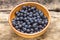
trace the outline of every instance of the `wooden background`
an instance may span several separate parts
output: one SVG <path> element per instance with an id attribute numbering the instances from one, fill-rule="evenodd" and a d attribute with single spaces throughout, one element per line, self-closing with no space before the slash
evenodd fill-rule
<path id="1" fill-rule="evenodd" d="M 0 0 L 0 40 L 60 40 L 60 0 Z M 17 35 L 12 31 L 8 22 L 8 18 L 11 10 L 13 8 L 17 5 L 23 2 L 31 2 L 29 1 L 36 2 L 37 2 L 43 5 L 49 10 L 51 17 L 51 22 L 49 27 L 46 33 L 43 35 L 36 38 L 30 39 L 28 39 L 20 37 Z"/>

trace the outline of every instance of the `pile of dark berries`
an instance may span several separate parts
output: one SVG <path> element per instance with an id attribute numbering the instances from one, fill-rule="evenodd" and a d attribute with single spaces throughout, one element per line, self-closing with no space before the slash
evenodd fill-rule
<path id="1" fill-rule="evenodd" d="M 34 7 L 27 6 L 23 6 L 21 10 L 16 12 L 15 15 L 16 17 L 12 20 L 12 24 L 15 28 L 17 30 L 24 33 L 35 33 L 42 30 L 44 28 L 45 28 L 48 23 L 48 20 L 46 16 L 45 17 L 42 11 L 37 9 L 37 8 L 33 6 Z"/>

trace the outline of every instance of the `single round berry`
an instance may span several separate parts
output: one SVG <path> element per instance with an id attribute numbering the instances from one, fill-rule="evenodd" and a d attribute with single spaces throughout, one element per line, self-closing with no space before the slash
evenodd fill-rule
<path id="1" fill-rule="evenodd" d="M 35 23 L 34 22 L 33 27 L 36 27 L 37 25 L 37 23 Z"/>
<path id="2" fill-rule="evenodd" d="M 28 11 L 26 10 L 22 13 L 26 14 Z"/>
<path id="3" fill-rule="evenodd" d="M 25 10 L 21 10 L 19 11 L 23 13 L 24 11 Z"/>
<path id="4" fill-rule="evenodd" d="M 38 16 L 39 16 L 39 13 L 38 12 L 34 13 Z"/>
<path id="5" fill-rule="evenodd" d="M 37 11 L 33 10 L 33 14 L 34 13 Z"/>
<path id="6" fill-rule="evenodd" d="M 44 25 L 44 21 L 42 21 L 42 25 Z"/>
<path id="7" fill-rule="evenodd" d="M 22 30 L 24 31 L 28 30 L 26 28 L 22 27 Z"/>
<path id="8" fill-rule="evenodd" d="M 37 20 L 35 19 L 36 24 L 37 22 Z"/>
<path id="9" fill-rule="evenodd" d="M 26 28 L 28 28 L 28 25 L 23 26 Z"/>
<path id="10" fill-rule="evenodd" d="M 20 32 L 25 33 L 21 28 Z"/>
<path id="11" fill-rule="evenodd" d="M 26 32 L 29 33 L 30 33 L 30 29 L 27 29 Z"/>
<path id="12" fill-rule="evenodd" d="M 27 13 L 28 16 L 30 13 Z"/>
<path id="13" fill-rule="evenodd" d="M 24 19 L 25 20 L 27 20 L 26 16 Z"/>
<path id="14" fill-rule="evenodd" d="M 21 21 L 22 19 L 23 21 L 23 17 L 19 17 Z"/>
<path id="15" fill-rule="evenodd" d="M 40 13 L 40 15 L 42 18 L 44 14 L 42 13 Z"/>
<path id="16" fill-rule="evenodd" d="M 18 26 L 20 23 L 20 21 L 17 21 Z"/>
<path id="17" fill-rule="evenodd" d="M 22 22 L 24 21 L 20 21 L 20 24 L 24 23 Z"/>
<path id="18" fill-rule="evenodd" d="M 33 17 L 36 17 L 36 14 L 33 14 Z"/>
<path id="19" fill-rule="evenodd" d="M 22 16 L 26 17 L 28 15 L 25 14 Z"/>
<path id="20" fill-rule="evenodd" d="M 20 14 L 17 10 L 16 15 L 19 16 L 20 16 Z"/>
<path id="21" fill-rule="evenodd" d="M 29 6 L 26 7 L 31 8 L 30 4 Z"/>
<path id="22" fill-rule="evenodd" d="M 27 22 L 28 25 L 30 25 L 30 22 Z"/>
<path id="23" fill-rule="evenodd" d="M 41 25 L 39 25 L 38 28 L 41 29 L 44 27 Z"/>
<path id="24" fill-rule="evenodd" d="M 22 9 L 25 10 L 26 10 L 26 6 L 23 6 Z"/>
<path id="25" fill-rule="evenodd" d="M 20 23 L 19 28 L 22 28 L 22 25 Z"/>
<path id="26" fill-rule="evenodd" d="M 23 16 L 23 13 L 20 13 L 20 16 Z"/>
<path id="27" fill-rule="evenodd" d="M 15 26 L 15 27 L 17 30 L 19 26 Z"/>
<path id="28" fill-rule="evenodd" d="M 48 22 L 47 18 L 44 22 L 46 25 Z"/>
<path id="29" fill-rule="evenodd" d="M 42 24 L 42 21 L 39 20 L 38 22 L 37 20 L 38 24 Z"/>
<path id="30" fill-rule="evenodd" d="M 41 10 L 39 10 L 39 15 L 41 12 Z"/>
<path id="31" fill-rule="evenodd" d="M 36 7 L 31 7 L 32 10 L 36 10 Z"/>
<path id="32" fill-rule="evenodd" d="M 36 33 L 38 31 L 38 27 L 36 27 L 35 29 Z"/>
<path id="33" fill-rule="evenodd" d="M 19 31 L 20 31 L 20 29 L 16 29 Z"/>
<path id="34" fill-rule="evenodd" d="M 30 32 L 34 32 L 34 29 L 33 28 L 29 29 L 32 31 Z"/>

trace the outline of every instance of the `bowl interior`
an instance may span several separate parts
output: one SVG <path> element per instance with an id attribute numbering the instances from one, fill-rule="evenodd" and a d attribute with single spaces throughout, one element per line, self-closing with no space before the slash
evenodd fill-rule
<path id="1" fill-rule="evenodd" d="M 23 3 L 17 6 L 11 11 L 9 21 L 13 28 L 13 26 L 11 22 L 14 17 L 15 19 L 15 12 L 19 11 L 22 7 L 22 6 L 26 6 L 30 5 L 31 6 L 35 6 L 35 7 L 43 12 L 46 17 L 47 15 L 48 21 L 49 24 L 49 15 L 46 9 L 41 5 L 37 3 Z M 47 23 L 47 25 L 48 25 L 48 24 Z"/>

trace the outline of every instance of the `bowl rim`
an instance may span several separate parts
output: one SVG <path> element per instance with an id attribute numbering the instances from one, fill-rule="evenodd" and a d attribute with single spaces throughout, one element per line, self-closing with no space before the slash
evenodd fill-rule
<path id="1" fill-rule="evenodd" d="M 13 29 L 20 34 L 31 35 L 35 35 L 42 32 L 47 29 L 50 23 L 50 19 L 51 17 L 49 12 L 46 7 L 40 4 L 41 3 L 33 2 L 24 2 L 14 7 L 11 11 L 9 16 L 8 21 L 12 29 Z M 48 23 L 45 28 L 40 31 L 39 31 L 35 33 L 30 34 L 21 32 L 15 29 L 12 24 L 10 20 L 11 15 L 14 10 L 19 6 L 24 4 L 28 4 L 26 3 L 33 3 L 41 6 L 48 12 L 49 18 Z"/>

